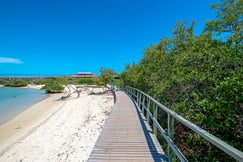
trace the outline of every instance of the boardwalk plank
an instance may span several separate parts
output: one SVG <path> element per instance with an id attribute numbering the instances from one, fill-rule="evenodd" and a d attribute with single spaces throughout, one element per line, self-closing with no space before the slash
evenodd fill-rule
<path id="1" fill-rule="evenodd" d="M 114 106 L 109 118 L 106 123 L 105 126 L 96 143 L 88 160 L 89 161 L 112 161 L 116 160 L 123 161 L 167 161 L 163 151 L 160 146 L 153 134 L 151 133 L 152 131 L 148 124 L 144 123 L 144 118 L 135 106 L 130 98 L 122 91 L 117 91 L 116 96 L 117 100 Z"/>

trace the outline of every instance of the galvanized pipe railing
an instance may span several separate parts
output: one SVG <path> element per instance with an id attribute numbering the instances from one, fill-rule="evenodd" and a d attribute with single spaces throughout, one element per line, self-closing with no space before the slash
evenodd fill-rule
<path id="1" fill-rule="evenodd" d="M 182 161 L 188 161 L 186 158 L 177 147 L 174 143 L 174 120 L 178 121 L 189 128 L 193 131 L 198 134 L 211 143 L 232 157 L 239 161 L 243 161 L 243 152 L 231 146 L 225 142 L 218 138 L 214 136 L 205 130 L 192 123 L 186 119 L 176 113 L 160 103 L 156 100 L 150 96 L 143 92 L 135 88 L 126 85 L 125 90 L 127 93 L 133 100 L 137 105 L 137 106 L 142 108 L 142 114 L 146 111 L 146 115 L 145 115 L 148 122 L 149 122 L 150 118 L 153 122 L 153 131 L 156 136 L 157 132 L 157 129 L 168 143 L 168 160 L 169 162 L 173 161 L 173 158 L 174 154 Z M 161 126 L 157 120 L 158 110 L 159 107 L 161 109 L 168 114 L 168 126 L 167 128 L 168 132 L 165 131 Z M 152 109 L 152 114 L 150 110 L 150 109 Z"/>

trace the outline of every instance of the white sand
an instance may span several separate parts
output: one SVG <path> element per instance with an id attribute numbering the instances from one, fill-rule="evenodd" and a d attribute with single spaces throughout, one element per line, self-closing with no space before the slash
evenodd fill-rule
<path id="1" fill-rule="evenodd" d="M 49 161 L 83 161 L 87 160 L 98 137 L 113 105 L 113 98 L 112 94 L 90 95 L 83 91 L 78 99 L 75 94 L 64 101 L 58 101 L 55 109 L 55 113 L 46 115 L 41 124 L 37 126 L 26 132 L 28 134 L 19 139 L 12 145 L 13 141 L 7 143 L 12 144 L 5 150 L 0 148 L 0 161 L 8 162 L 17 161 L 42 161 L 40 162 Z M 95 89 L 96 92 L 103 89 Z M 14 136 L 10 139 L 15 139 Z M 9 139 L 5 139 L 7 142 Z"/>
<path id="2" fill-rule="evenodd" d="M 26 85 L 28 86 L 18 87 L 19 88 L 28 88 L 39 89 L 39 90 L 45 85 L 41 85 L 31 84 Z"/>

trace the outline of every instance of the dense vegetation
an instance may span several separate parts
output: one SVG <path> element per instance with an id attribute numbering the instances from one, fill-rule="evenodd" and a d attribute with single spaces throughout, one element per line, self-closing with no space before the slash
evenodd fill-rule
<path id="1" fill-rule="evenodd" d="M 159 44 L 155 44 L 145 50 L 143 59 L 138 63 L 127 64 L 125 70 L 121 75 L 125 84 L 135 87 L 147 93 L 159 101 L 179 114 L 235 147 L 242 150 L 243 146 L 243 142 L 242 122 L 243 118 L 242 114 L 243 110 L 243 53 L 242 49 L 243 27 L 243 0 L 226 0 L 219 4 L 213 5 L 212 8 L 218 10 L 217 20 L 213 21 L 208 21 L 204 31 L 200 36 L 194 36 L 194 27 L 197 21 L 193 21 L 189 27 L 186 22 L 176 23 L 176 28 L 173 32 L 175 38 L 162 38 Z M 193 133 L 188 129 L 176 122 L 175 135 L 177 140 L 176 143 L 190 161 L 231 161 L 233 160 L 204 140 Z M 159 119 L 163 126 L 166 116 L 160 113 Z"/>
<path id="2" fill-rule="evenodd" d="M 44 84 L 46 85 L 42 87 L 42 90 L 44 90 L 48 93 L 59 93 L 63 92 L 64 88 L 64 86 L 62 86 L 62 85 L 55 82 L 51 83 Z"/>
<path id="3" fill-rule="evenodd" d="M 15 80 L 6 81 L 4 82 L 3 80 L 3 84 L 4 86 L 15 87 L 22 87 L 27 86 L 28 82 L 24 80 L 19 79 L 15 79 Z"/>
<path id="4" fill-rule="evenodd" d="M 94 84 L 94 79 L 92 78 L 80 78 L 79 80 L 79 84 L 85 84 L 90 85 Z"/>

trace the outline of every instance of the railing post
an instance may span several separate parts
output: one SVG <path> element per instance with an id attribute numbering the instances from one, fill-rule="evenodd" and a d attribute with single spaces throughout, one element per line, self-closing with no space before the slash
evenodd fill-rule
<path id="1" fill-rule="evenodd" d="M 158 107 L 154 102 L 153 107 L 153 116 L 157 121 Z M 153 132 L 157 138 L 157 128 L 155 122 L 153 122 Z"/>
<path id="2" fill-rule="evenodd" d="M 142 112 L 144 115 L 144 111 L 145 101 L 145 95 L 143 95 L 142 108 Z"/>
<path id="3" fill-rule="evenodd" d="M 141 98 L 141 94 L 142 93 L 138 92 L 138 100 L 137 105 L 138 103 L 138 108 L 140 109 Z"/>
<path id="4" fill-rule="evenodd" d="M 173 139 L 174 137 L 174 120 L 173 115 L 172 117 L 169 113 L 168 115 L 168 134 L 172 141 L 175 139 Z M 174 161 L 173 159 L 174 153 L 171 147 L 168 145 L 168 160 L 169 162 L 173 162 Z"/>
<path id="5" fill-rule="evenodd" d="M 135 89 L 134 90 L 133 88 L 134 98 L 135 103 L 137 101 L 136 94 L 137 93 Z"/>
<path id="6" fill-rule="evenodd" d="M 150 104 L 150 100 L 147 96 L 147 100 L 146 113 L 146 117 L 148 124 L 149 122 L 149 118 Z"/>
<path id="7" fill-rule="evenodd" d="M 134 89 L 131 89 L 132 97 L 134 100 Z"/>
<path id="8" fill-rule="evenodd" d="M 134 88 L 134 100 L 137 101 L 137 100 L 136 96 L 137 92 Z"/>
<path id="9" fill-rule="evenodd" d="M 136 89 L 136 103 L 138 103 L 138 91 Z"/>
<path id="10" fill-rule="evenodd" d="M 139 110 L 141 110 L 142 97 L 142 95 L 140 91 L 139 93 Z"/>

